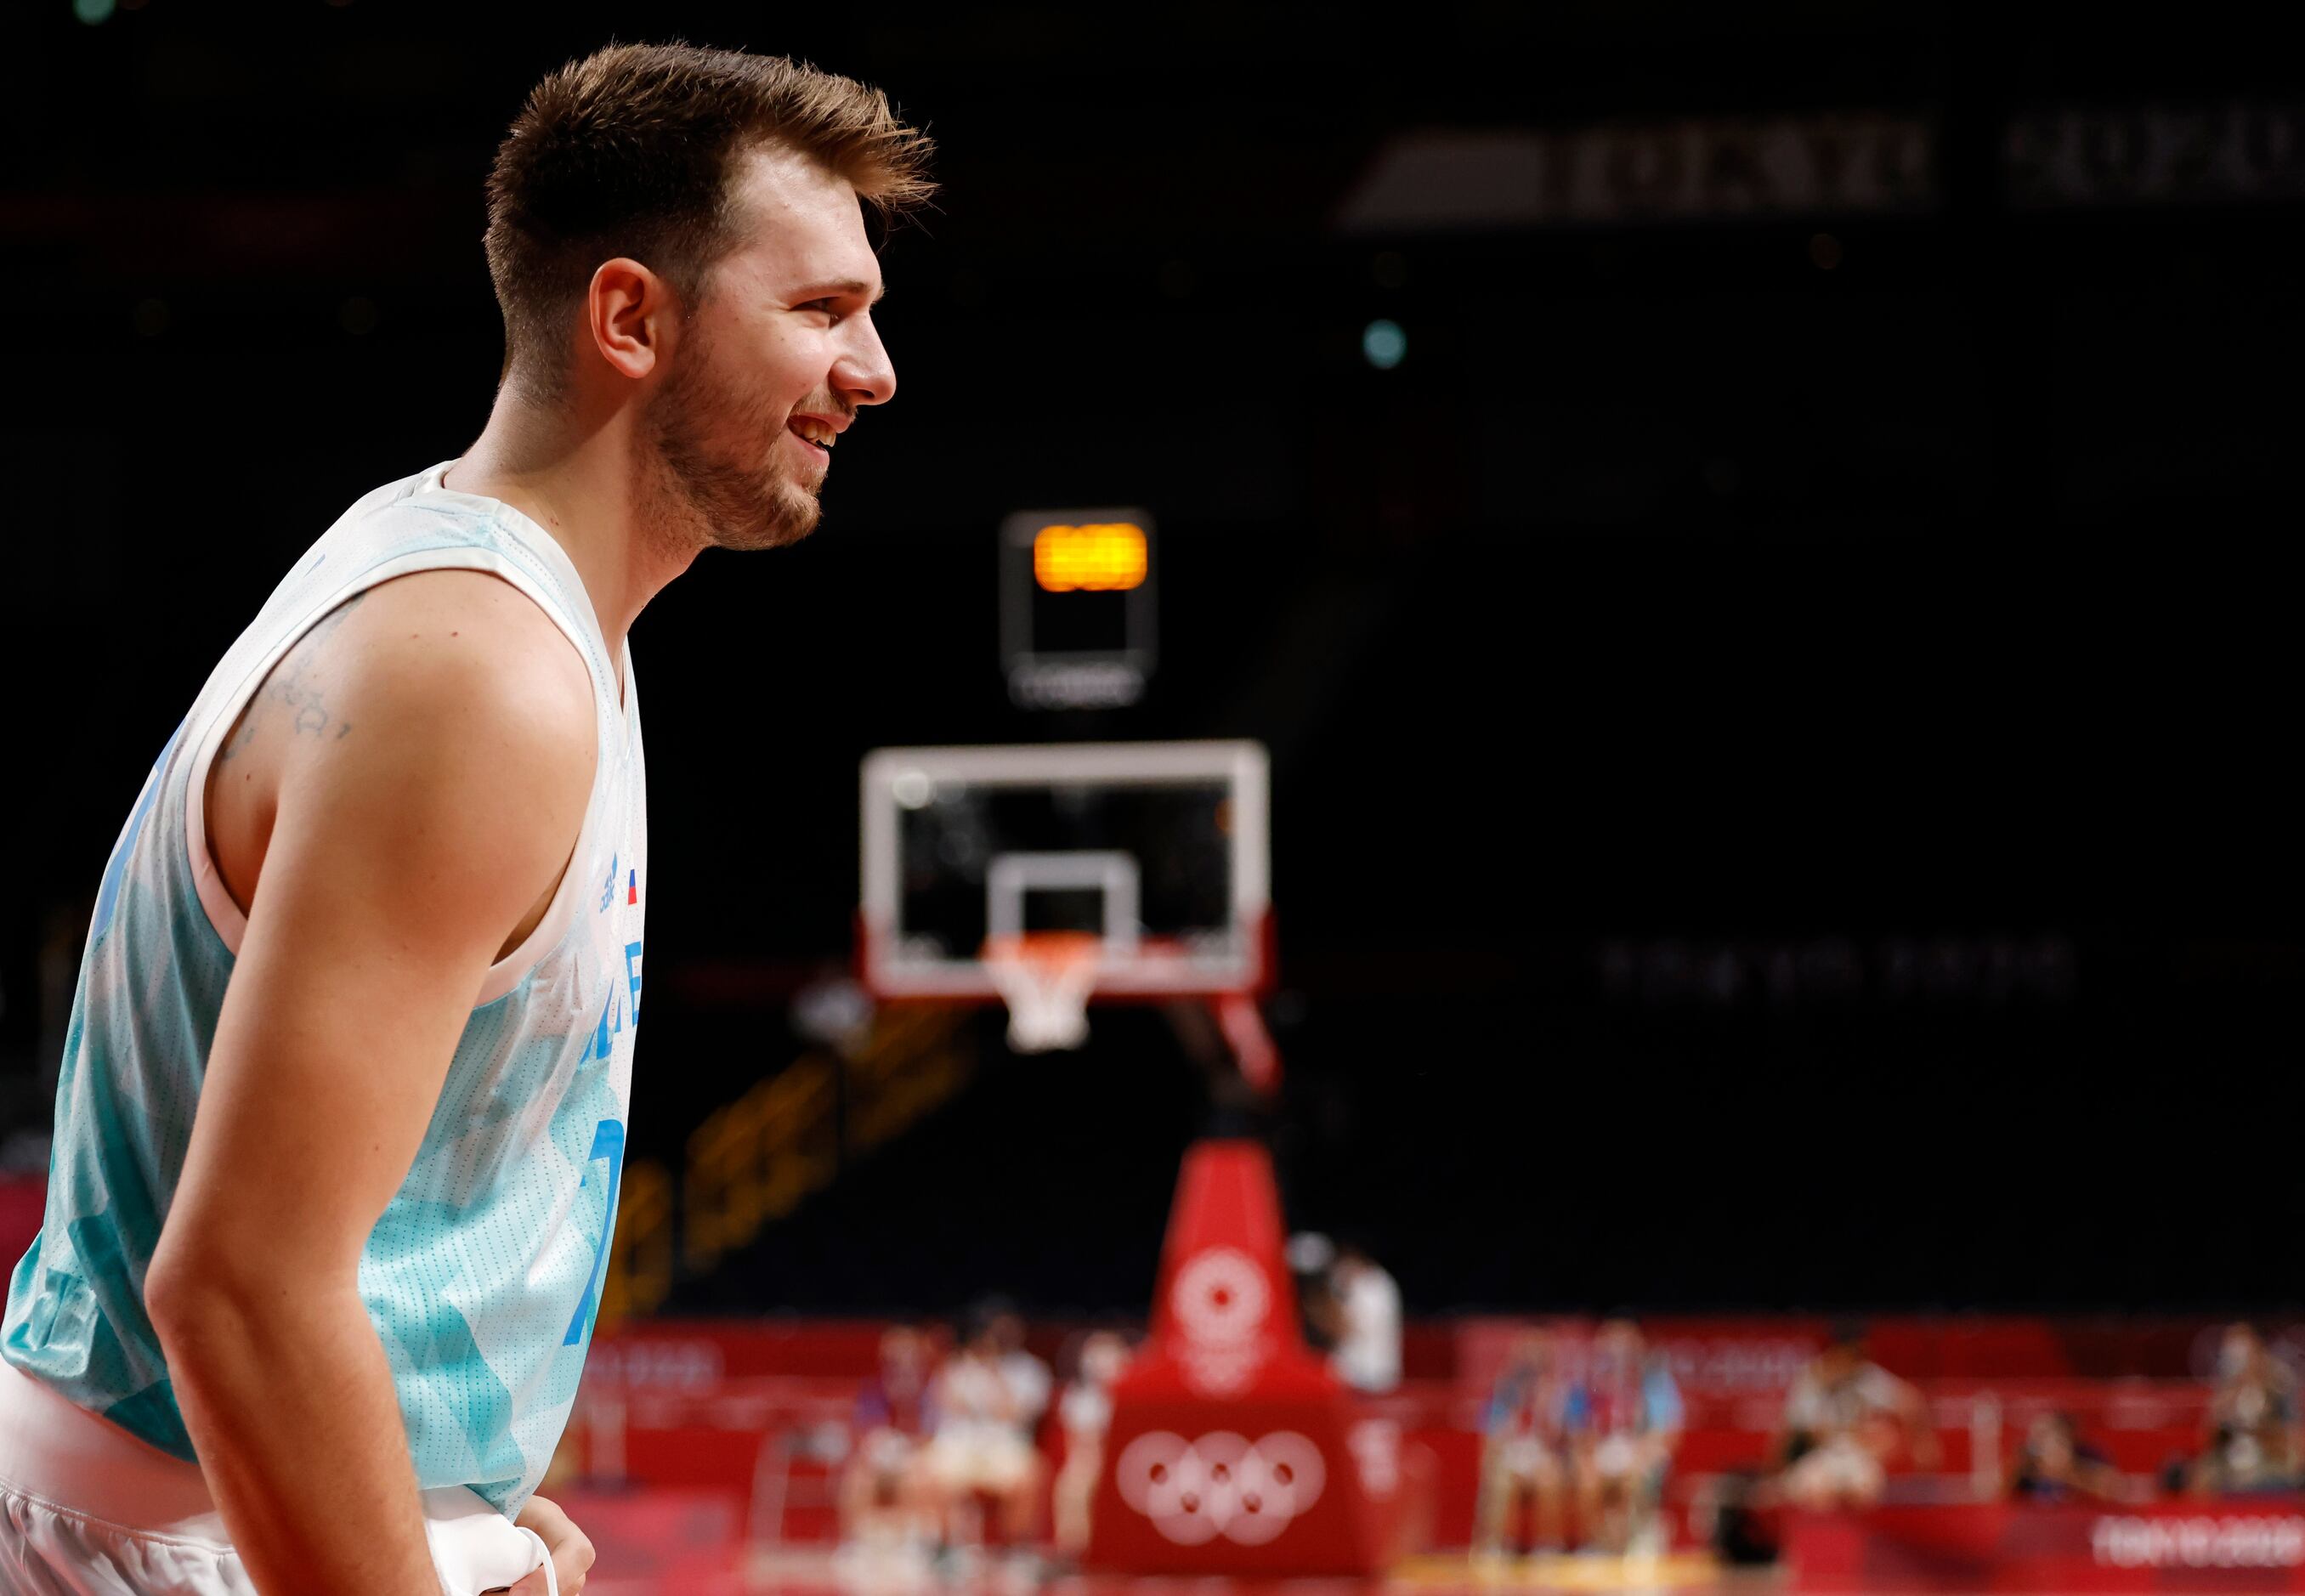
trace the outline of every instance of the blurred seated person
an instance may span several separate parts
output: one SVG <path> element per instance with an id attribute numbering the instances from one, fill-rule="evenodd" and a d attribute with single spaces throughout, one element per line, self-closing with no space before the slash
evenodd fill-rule
<path id="1" fill-rule="evenodd" d="M 1657 1550 L 1653 1540 L 1663 1486 L 1684 1423 L 1684 1406 L 1677 1384 L 1662 1359 L 1650 1356 L 1639 1328 L 1628 1319 L 1605 1322 L 1596 1333 L 1585 1375 L 1571 1391 L 1568 1417 L 1573 1482 L 1585 1543 L 1620 1554 L 1632 1549 L 1637 1537 L 1646 1550 Z"/>
<path id="2" fill-rule="evenodd" d="M 932 1351 L 926 1337 L 909 1326 L 894 1326 L 883 1334 L 879 1349 L 879 1370 L 860 1392 L 854 1425 L 856 1440 L 838 1483 L 842 1540 L 851 1545 L 924 1543 L 935 1539 L 938 1515 L 934 1483 L 923 1464 L 923 1445 L 928 1433 L 927 1409 Z"/>
<path id="3" fill-rule="evenodd" d="M 1305 1338 L 1309 1347 L 1323 1354 L 1332 1350 L 1341 1319 L 1331 1288 L 1330 1278 L 1336 1258 L 1336 1248 L 1330 1237 L 1318 1232 L 1300 1232 L 1289 1236 L 1284 1254 L 1295 1283 Z"/>
<path id="4" fill-rule="evenodd" d="M 1340 1379 L 1351 1388 L 1367 1394 L 1389 1393 L 1399 1385 L 1402 1369 L 1403 1303 L 1397 1282 L 1357 1242 L 1340 1243 L 1329 1278 L 1335 1314 L 1335 1334 L 1331 1362 Z"/>
<path id="5" fill-rule="evenodd" d="M 989 1298 L 977 1308 L 997 1348 L 999 1367 L 1017 1405 L 1017 1421 L 1029 1439 L 1038 1437 L 1040 1424 L 1047 1413 L 1055 1381 L 1048 1365 L 1026 1348 L 1026 1326 L 1021 1314 L 1005 1298 Z"/>
<path id="6" fill-rule="evenodd" d="M 977 1498 L 990 1498 L 995 1509 L 995 1531 L 1005 1544 L 1020 1545 L 1031 1537 L 1045 1466 L 1030 1429 L 1033 1400 L 1045 1401 L 1045 1388 L 1019 1390 L 1012 1382 L 997 1315 L 975 1314 L 967 1321 L 963 1344 L 942 1365 L 931 1387 L 931 1436 L 927 1450 L 927 1468 L 945 1503 L 947 1536 L 956 1544 L 971 1539 L 960 1520 Z"/>
<path id="7" fill-rule="evenodd" d="M 1935 1467 L 1940 1453 L 1920 1393 L 1867 1358 L 1862 1329 L 1842 1326 L 1790 1388 L 1776 1452 L 1782 1496 L 1790 1505 L 1816 1512 L 1869 1507 L 1881 1500 L 1888 1462 L 1901 1443 L 1919 1467 Z"/>
<path id="8" fill-rule="evenodd" d="M 2205 1419 L 2205 1447 L 2192 1472 L 2191 1487 L 2199 1494 L 2242 1494 L 2294 1490 L 2300 1482 L 2299 1405 L 2297 1378 L 2287 1366 L 2272 1355 L 2254 1326 L 2239 1322 L 2226 1329 L 2220 1349 L 2216 1385 Z"/>
<path id="9" fill-rule="evenodd" d="M 1076 1560 L 1085 1553 L 1091 1533 L 1093 1504 L 1102 1465 L 1105 1437 L 1112 1416 L 1111 1386 L 1127 1366 L 1130 1352 L 1123 1337 L 1108 1330 L 1088 1334 L 1078 1349 L 1076 1371 L 1059 1402 L 1059 1416 L 1065 1440 L 1065 1456 L 1053 1487 L 1053 1538 L 1059 1552 Z"/>
<path id="10" fill-rule="evenodd" d="M 2103 1453 L 2082 1439 L 2071 1415 L 2054 1410 L 2036 1416 L 2011 1462 L 2006 1479 L 2006 1494 L 2011 1499 L 2050 1503 L 2090 1499 L 2117 1503 L 2131 1496 L 2125 1478 Z"/>
<path id="11" fill-rule="evenodd" d="M 1484 1439 L 1475 1539 L 1476 1555 L 1502 1556 L 1509 1539 L 1516 1541 L 1523 1499 L 1532 1504 L 1534 1524 L 1529 1550 L 1561 1551 L 1566 1549 L 1566 1511 L 1569 1490 L 1567 1417 L 1570 1386 L 1557 1366 L 1552 1335 L 1538 1329 L 1518 1337 L 1496 1380 L 1483 1417 Z"/>

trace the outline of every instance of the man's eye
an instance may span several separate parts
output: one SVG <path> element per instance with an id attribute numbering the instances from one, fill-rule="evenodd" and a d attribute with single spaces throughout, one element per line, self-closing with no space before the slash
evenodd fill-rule
<path id="1" fill-rule="evenodd" d="M 834 319 L 839 319 L 832 299 L 821 299 L 818 301 L 806 302 L 800 309 L 822 311 Z"/>

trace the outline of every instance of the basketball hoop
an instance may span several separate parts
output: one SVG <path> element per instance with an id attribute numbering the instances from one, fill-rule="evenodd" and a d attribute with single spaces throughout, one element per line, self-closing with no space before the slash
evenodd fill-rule
<path id="1" fill-rule="evenodd" d="M 1050 930 L 987 938 L 982 961 L 1009 1011 L 1008 1045 L 1017 1052 L 1033 1053 L 1079 1048 L 1088 1036 L 1086 1006 L 1102 966 L 1103 940 L 1093 933 Z"/>

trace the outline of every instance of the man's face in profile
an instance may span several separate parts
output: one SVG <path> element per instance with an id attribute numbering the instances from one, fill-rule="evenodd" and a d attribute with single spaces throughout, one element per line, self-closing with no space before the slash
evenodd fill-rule
<path id="1" fill-rule="evenodd" d="M 892 367 L 871 318 L 881 282 L 855 191 L 847 182 L 793 152 L 770 147 L 740 159 L 730 186 L 741 242 L 712 267 L 682 330 L 668 374 L 648 404 L 649 434 L 662 466 L 659 491 L 676 495 L 711 543 L 737 549 L 779 547 L 806 537 L 820 519 L 818 497 L 839 435 L 863 406 L 884 403 L 896 390 Z"/>

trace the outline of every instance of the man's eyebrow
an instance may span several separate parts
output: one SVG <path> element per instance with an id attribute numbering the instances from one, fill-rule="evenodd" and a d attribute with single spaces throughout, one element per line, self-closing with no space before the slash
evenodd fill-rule
<path id="1" fill-rule="evenodd" d="M 803 289 L 795 297 L 795 303 L 804 303 L 815 299 L 838 296 L 853 297 L 870 294 L 870 303 L 877 304 L 886 295 L 887 288 L 884 283 L 877 288 L 860 279 L 842 279 L 830 281 Z"/>

